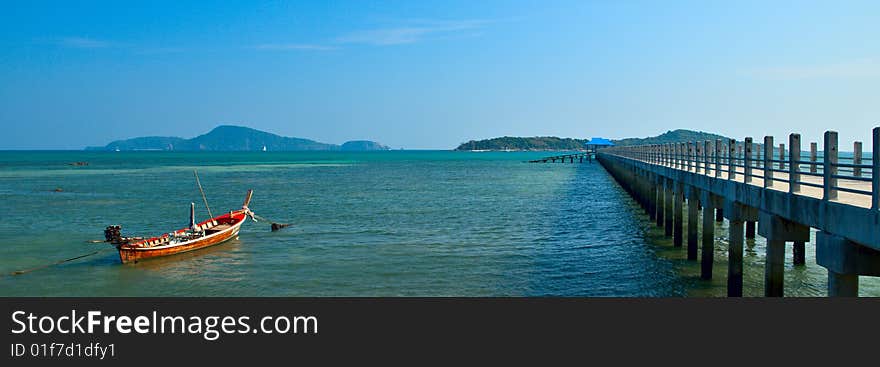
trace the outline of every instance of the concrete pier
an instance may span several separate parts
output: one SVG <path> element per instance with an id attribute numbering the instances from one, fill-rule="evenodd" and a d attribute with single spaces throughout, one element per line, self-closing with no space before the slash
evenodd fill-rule
<path id="1" fill-rule="evenodd" d="M 672 235 L 675 246 L 681 246 L 686 238 L 688 260 L 701 259 L 701 279 L 712 279 L 715 244 L 715 221 L 719 216 L 729 220 L 728 275 L 728 296 L 742 296 L 743 238 L 765 237 L 767 244 L 764 268 L 765 296 L 784 296 L 785 243 L 792 243 L 793 264 L 800 266 L 807 264 L 807 246 L 811 246 L 810 231 L 816 231 L 816 263 L 828 270 L 828 296 L 853 296 L 858 294 L 859 276 L 880 276 L 880 140 L 880 128 L 874 128 L 871 135 L 873 149 L 870 158 L 862 158 L 860 141 L 853 145 L 854 157 L 838 157 L 837 132 L 829 131 L 824 134 L 823 152 L 817 152 L 817 143 L 810 143 L 809 160 L 802 158 L 800 134 L 788 135 L 788 151 L 783 144 L 775 145 L 773 137 L 764 137 L 761 145 L 755 145 L 750 137 L 740 142 L 723 140 L 605 148 L 597 152 L 598 161 L 623 187 L 642 187 L 648 200 L 641 200 L 658 225 L 664 227 L 666 236 Z M 684 235 L 683 205 L 686 197 L 688 235 Z"/>

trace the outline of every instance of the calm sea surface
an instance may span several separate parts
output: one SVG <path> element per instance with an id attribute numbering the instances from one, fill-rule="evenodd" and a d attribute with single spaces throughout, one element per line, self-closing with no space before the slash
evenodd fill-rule
<path id="1" fill-rule="evenodd" d="M 0 233 L 0 296 L 721 296 L 726 294 L 726 224 L 718 224 L 714 280 L 699 281 L 699 263 L 686 261 L 686 250 L 673 246 L 599 164 L 529 164 L 523 162 L 549 153 L 456 152 L 442 151 L 389 151 L 356 153 L 331 152 L 261 153 L 82 152 L 0 152 L 0 196 L 5 208 Z M 117 253 L 108 245 L 87 242 L 103 238 L 103 227 L 119 223 L 127 235 L 159 234 L 188 224 L 189 202 L 196 202 L 199 219 L 208 217 L 192 175 L 197 168 L 214 213 L 239 208 L 247 188 L 256 190 L 251 208 L 259 215 L 294 226 L 272 233 L 267 222 L 246 222 L 238 239 L 204 250 L 128 265 L 120 265 Z M 807 246 L 808 265 L 792 267 L 789 243 L 785 274 L 785 295 L 824 296 L 827 272 L 815 263 L 814 245 Z M 753 297 L 763 295 L 764 242 L 760 238 L 745 245 L 744 293 Z M 11 273 L 99 250 L 106 252 L 14 277 Z M 880 283 L 874 278 L 861 277 L 861 294 L 880 296 Z M 68 162 L 89 161 L 89 166 L 75 167 Z"/>

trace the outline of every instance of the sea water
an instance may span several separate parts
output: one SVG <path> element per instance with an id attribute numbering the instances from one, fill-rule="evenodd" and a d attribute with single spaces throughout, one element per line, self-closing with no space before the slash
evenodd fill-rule
<path id="1" fill-rule="evenodd" d="M 0 199 L 5 207 L 0 226 L 0 296 L 725 296 L 727 223 L 717 223 L 714 278 L 710 281 L 699 280 L 699 262 L 687 261 L 685 248 L 676 248 L 598 163 L 525 163 L 552 152 L 466 152 L 438 151 L 206 153 L 196 152 L 53 152 L 0 152 Z M 198 170 L 213 215 L 239 208 L 247 189 L 256 190 L 250 207 L 260 216 L 292 226 L 276 232 L 269 231 L 269 223 L 247 221 L 237 239 L 207 249 L 131 264 L 121 265 L 117 253 L 107 244 L 89 242 L 103 239 L 103 229 L 109 224 L 121 224 L 125 235 L 155 235 L 187 226 L 190 203 L 196 203 L 198 220 L 209 217 L 194 179 L 193 170 Z M 792 266 L 791 244 L 786 248 L 785 295 L 824 296 L 827 272 L 815 263 L 814 241 L 807 245 L 807 265 Z M 744 252 L 744 295 L 763 295 L 764 241 L 760 238 L 746 241 Z M 860 294 L 880 296 L 877 279 L 862 276 Z M 95 255 L 43 268 L 47 264 L 98 251 Z M 38 268 L 23 275 L 10 275 L 15 271 Z M 74 166 L 71 162 L 88 162 L 87 166 Z"/>

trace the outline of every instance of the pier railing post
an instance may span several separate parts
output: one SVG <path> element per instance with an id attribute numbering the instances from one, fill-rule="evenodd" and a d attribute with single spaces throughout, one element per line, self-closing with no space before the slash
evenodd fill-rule
<path id="1" fill-rule="evenodd" d="M 810 172 L 813 173 L 817 173 L 817 143 L 815 142 L 811 142 L 810 145 L 810 161 L 812 162 L 810 165 Z"/>
<path id="2" fill-rule="evenodd" d="M 780 142 L 779 147 L 779 156 L 778 154 L 779 160 L 779 165 L 778 165 L 780 170 L 785 170 L 785 164 L 784 160 L 785 154 L 785 144 Z"/>
<path id="3" fill-rule="evenodd" d="M 791 133 L 789 137 L 789 193 L 800 192 L 800 175 L 799 171 L 800 165 L 798 162 L 800 161 L 800 149 L 801 145 L 800 140 L 800 134 Z"/>
<path id="4" fill-rule="evenodd" d="M 693 160 L 692 160 L 694 152 L 693 150 L 693 146 L 692 142 L 688 142 L 686 143 L 687 151 L 687 170 L 691 172 L 692 166 Z"/>
<path id="5" fill-rule="evenodd" d="M 678 167 L 679 169 L 683 169 L 685 168 L 684 163 L 685 158 L 684 156 L 685 148 L 685 143 L 681 142 L 677 144 L 678 150 L 678 157 L 679 163 Z"/>
<path id="6" fill-rule="evenodd" d="M 773 186 L 773 165 L 771 161 L 773 156 L 773 136 L 765 136 L 764 141 L 763 173 L 764 173 L 763 183 L 763 187 L 767 188 Z"/>
<path id="7" fill-rule="evenodd" d="M 736 180 L 736 163 L 735 165 L 736 157 L 736 148 L 737 144 L 735 139 L 729 139 L 728 146 L 728 157 L 727 161 L 728 167 L 728 180 Z"/>
<path id="8" fill-rule="evenodd" d="M 833 131 L 826 131 L 824 135 L 823 179 L 823 200 L 833 200 L 837 199 L 838 193 L 836 188 L 837 186 L 837 177 L 833 177 L 837 175 L 838 151 L 838 139 L 837 132 Z"/>
<path id="9" fill-rule="evenodd" d="M 717 179 L 721 177 L 721 169 L 722 143 L 722 139 L 716 139 L 714 153 L 715 151 L 714 164 L 714 175 Z"/>
<path id="10" fill-rule="evenodd" d="M 855 167 L 853 167 L 853 177 L 862 177 L 862 168 L 857 166 L 862 163 L 862 142 L 858 141 L 854 141 L 853 160 L 853 164 Z"/>
<path id="11" fill-rule="evenodd" d="M 700 169 L 701 165 L 700 165 L 702 150 L 701 144 L 699 141 L 695 142 L 695 154 L 694 159 L 695 169 L 695 173 L 700 173 Z"/>
<path id="12" fill-rule="evenodd" d="M 703 162 L 704 174 L 709 175 L 709 166 L 710 158 L 711 146 L 711 142 L 707 139 L 705 142 L 704 140 L 703 158 Z"/>
<path id="13" fill-rule="evenodd" d="M 756 154 L 755 167 L 758 168 L 761 166 L 762 162 L 761 153 L 762 149 L 760 149 L 760 143 L 757 148 L 756 146 L 755 152 Z"/>
<path id="14" fill-rule="evenodd" d="M 874 210 L 880 209 L 880 127 L 876 127 L 873 129 L 872 140 L 872 168 L 871 172 L 872 180 L 872 204 L 871 208 Z"/>
<path id="15" fill-rule="evenodd" d="M 746 137 L 744 144 L 744 183 L 748 183 L 751 182 L 752 177 L 752 159 L 753 141 L 753 137 Z"/>

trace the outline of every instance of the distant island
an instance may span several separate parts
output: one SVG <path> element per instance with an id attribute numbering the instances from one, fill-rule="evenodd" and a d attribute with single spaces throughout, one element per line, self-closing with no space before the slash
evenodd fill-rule
<path id="1" fill-rule="evenodd" d="M 471 140 L 458 146 L 455 150 L 462 151 L 478 151 L 482 150 L 501 151 L 507 150 L 526 151 L 547 151 L 570 150 L 582 149 L 589 140 L 585 139 L 562 138 L 556 137 L 508 137 L 503 137 L 481 140 Z"/>
<path id="2" fill-rule="evenodd" d="M 386 150 L 390 148 L 376 142 L 363 140 L 350 141 L 340 145 L 322 143 L 307 139 L 282 136 L 242 126 L 221 125 L 207 133 L 191 139 L 176 137 L 140 137 L 114 141 L 104 146 L 98 147 L 87 147 L 86 150 L 124 151 L 147 150 L 182 151 L 363 151 Z"/>
<path id="3" fill-rule="evenodd" d="M 461 151 L 563 151 L 584 149 L 589 140 L 585 139 L 552 137 L 506 137 L 478 140 L 472 140 L 461 144 L 454 150 Z M 621 146 L 651 144 L 657 144 L 678 142 L 712 140 L 721 139 L 728 139 L 720 135 L 699 131 L 679 129 L 670 131 L 654 137 L 638 138 L 626 138 L 611 141 L 616 145 Z"/>

